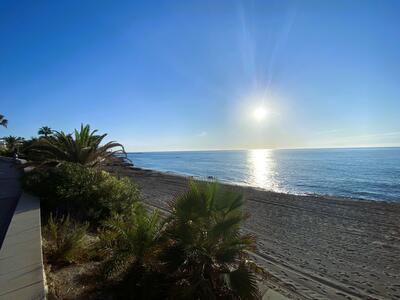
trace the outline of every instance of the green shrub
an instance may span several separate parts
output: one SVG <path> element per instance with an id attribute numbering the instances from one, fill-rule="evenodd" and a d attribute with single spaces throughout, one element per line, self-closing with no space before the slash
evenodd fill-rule
<path id="1" fill-rule="evenodd" d="M 13 155 L 14 153 L 6 148 L 7 147 L 0 147 L 0 156 L 9 157 L 13 157 Z"/>
<path id="2" fill-rule="evenodd" d="M 157 247 L 161 232 L 161 225 L 159 213 L 155 211 L 150 214 L 139 204 L 132 209 L 126 212 L 122 215 L 118 214 L 114 215 L 104 222 L 102 227 L 99 231 L 100 244 L 100 249 L 108 255 L 108 260 L 105 266 L 106 268 L 105 272 L 108 277 L 122 272 L 128 268 L 133 264 L 139 267 L 151 264 L 154 259 L 154 251 Z"/>
<path id="3" fill-rule="evenodd" d="M 161 257 L 169 273 L 174 275 L 175 281 L 170 290 L 170 297 L 176 299 L 258 299 L 259 295 L 255 274 L 252 270 L 253 263 L 248 260 L 247 252 L 255 249 L 255 238 L 251 235 L 242 233 L 240 228 L 248 216 L 243 210 L 244 202 L 242 195 L 224 190 L 217 183 L 198 183 L 191 181 L 185 194 L 170 203 L 171 214 L 166 225 L 166 236 L 171 240 Z"/>
<path id="4" fill-rule="evenodd" d="M 88 223 L 81 224 L 75 221 L 71 220 L 69 216 L 54 219 L 51 214 L 47 224 L 43 229 L 43 234 L 44 240 L 43 247 L 46 260 L 50 263 L 55 264 L 67 264 L 77 262 L 87 255 L 86 248 L 88 247 L 86 239 L 86 235 L 88 227 Z"/>
<path id="5" fill-rule="evenodd" d="M 115 289 L 117 298 L 126 299 L 166 299 L 169 282 L 168 280 L 169 274 L 161 271 L 161 266 L 158 256 L 162 241 L 163 234 L 162 225 L 158 211 L 156 210 L 151 213 L 147 212 L 142 206 L 138 204 L 132 210 L 128 211 L 121 215 L 115 215 L 104 222 L 102 227 L 99 231 L 99 241 L 98 245 L 100 252 L 106 258 L 104 263 L 103 274 L 108 278 L 115 278 L 120 280 Z"/>
<path id="6" fill-rule="evenodd" d="M 105 274 L 119 275 L 120 283 L 116 291 L 127 299 L 259 299 L 256 264 L 250 261 L 247 252 L 255 249 L 255 238 L 251 235 L 242 233 L 240 228 L 248 216 L 243 209 L 244 201 L 242 196 L 225 190 L 213 183 L 202 183 L 190 182 L 187 192 L 170 204 L 171 215 L 161 223 L 157 213 L 149 214 L 140 206 L 132 212 L 114 216 L 106 222 L 104 227 L 100 232 L 100 247 L 108 257 L 105 264 Z"/>
<path id="7" fill-rule="evenodd" d="M 138 201 L 139 193 L 137 186 L 127 178 L 118 178 L 104 171 L 87 168 L 81 165 L 72 163 L 64 163 L 60 166 L 48 169 L 38 169 L 26 174 L 23 178 L 23 185 L 25 189 L 35 194 L 41 198 L 41 204 L 45 213 L 54 212 L 61 215 L 69 214 L 76 219 L 87 220 L 95 224 L 104 219 L 109 217 L 112 213 L 120 213 L 131 208 L 134 203 Z"/>

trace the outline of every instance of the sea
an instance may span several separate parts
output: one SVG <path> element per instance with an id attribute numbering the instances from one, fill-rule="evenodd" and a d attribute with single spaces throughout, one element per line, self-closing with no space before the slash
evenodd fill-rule
<path id="1" fill-rule="evenodd" d="M 288 150 L 278 149 L 232 150 L 206 151 L 181 151 L 128 153 L 128 156 L 137 167 L 190 176 L 202 179 L 215 179 L 221 182 L 250 186 L 272 191 L 302 195 L 312 194 L 347 197 L 357 199 L 396 202 L 400 202 L 400 147 L 387 148 L 293 149 Z"/>

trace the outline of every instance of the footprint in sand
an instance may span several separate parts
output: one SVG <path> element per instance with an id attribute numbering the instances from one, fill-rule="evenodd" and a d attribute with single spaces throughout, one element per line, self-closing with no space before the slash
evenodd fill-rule
<path id="1" fill-rule="evenodd" d="M 339 292 L 336 292 L 336 294 L 343 297 L 347 297 L 348 296 L 344 294 Z"/>
<path id="2" fill-rule="evenodd" d="M 303 277 L 298 278 L 305 281 L 310 281 L 308 279 L 304 277 Z"/>

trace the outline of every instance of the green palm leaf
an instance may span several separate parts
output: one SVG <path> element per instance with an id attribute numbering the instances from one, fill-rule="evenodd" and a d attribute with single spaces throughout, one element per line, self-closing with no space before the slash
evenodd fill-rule
<path id="1" fill-rule="evenodd" d="M 234 271 L 229 273 L 225 278 L 228 284 L 228 286 L 238 294 L 240 298 L 244 300 L 251 299 L 257 299 L 260 297 L 259 292 L 257 285 L 257 279 L 255 275 L 247 268 L 245 264 L 240 264 L 238 268 Z"/>
<path id="2" fill-rule="evenodd" d="M 100 145 L 108 134 L 98 135 L 96 130 L 91 131 L 89 125 L 82 124 L 79 131 L 75 129 L 73 134 L 67 134 L 62 131 L 54 131 L 45 126 L 40 129 L 39 133 L 47 137 L 39 140 L 31 145 L 27 150 L 29 158 L 34 165 L 56 165 L 62 162 L 69 162 L 78 163 L 86 166 L 93 167 L 115 155 L 126 155 L 124 148 L 121 144 L 113 141 Z"/>
<path id="3" fill-rule="evenodd" d="M 3 126 L 7 128 L 8 122 L 7 118 L 6 120 L 4 116 L 0 114 L 0 126 Z"/>

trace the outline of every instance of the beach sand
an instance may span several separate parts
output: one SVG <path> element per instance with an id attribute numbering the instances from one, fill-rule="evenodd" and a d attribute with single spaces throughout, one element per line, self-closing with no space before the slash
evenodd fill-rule
<path id="1" fill-rule="evenodd" d="M 248 187 L 227 185 L 223 187 L 243 193 L 246 200 L 246 209 L 251 215 L 243 229 L 256 235 L 258 249 L 253 255 L 254 259 L 271 274 L 268 285 L 292 299 L 400 299 L 400 204 L 368 201 L 356 201 L 348 199 L 318 196 L 300 196 L 270 192 Z M 167 210 L 167 202 L 186 191 L 188 177 L 130 167 L 113 167 L 109 170 L 119 175 L 131 177 L 141 188 L 142 201 L 163 211 Z"/>

